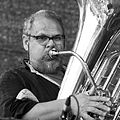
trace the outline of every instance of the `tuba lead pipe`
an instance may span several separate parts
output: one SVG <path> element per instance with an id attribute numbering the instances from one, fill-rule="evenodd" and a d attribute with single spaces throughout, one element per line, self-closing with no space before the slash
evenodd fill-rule
<path id="1" fill-rule="evenodd" d="M 72 51 L 57 51 L 54 49 L 50 51 L 49 52 L 49 56 L 51 57 L 57 55 L 63 55 L 68 54 L 76 57 L 82 65 L 82 66 L 84 69 L 88 77 L 94 88 L 95 89 L 97 89 L 97 87 L 96 83 L 95 83 L 90 71 L 88 66 L 86 62 L 85 62 L 81 56 L 76 53 Z"/>

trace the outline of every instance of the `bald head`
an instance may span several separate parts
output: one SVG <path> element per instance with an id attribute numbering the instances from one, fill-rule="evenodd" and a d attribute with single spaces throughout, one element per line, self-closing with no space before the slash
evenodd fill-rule
<path id="1" fill-rule="evenodd" d="M 36 13 L 31 15 L 29 18 L 25 19 L 23 30 L 23 34 L 31 34 L 31 31 L 35 22 L 44 18 L 50 19 L 54 21 L 60 25 L 64 33 L 64 31 L 63 24 L 61 19 L 55 12 L 48 10 L 41 10 L 37 12 Z"/>

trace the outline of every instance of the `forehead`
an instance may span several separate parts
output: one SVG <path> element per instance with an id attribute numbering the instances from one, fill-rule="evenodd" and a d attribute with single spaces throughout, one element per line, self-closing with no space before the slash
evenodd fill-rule
<path id="1" fill-rule="evenodd" d="M 43 34 L 54 35 L 59 34 L 63 34 L 63 32 L 62 27 L 61 27 L 59 22 L 57 20 L 50 18 L 48 18 L 44 16 L 39 16 L 37 17 L 36 17 L 33 23 L 32 28 L 31 30 L 32 34 L 36 35 Z"/>

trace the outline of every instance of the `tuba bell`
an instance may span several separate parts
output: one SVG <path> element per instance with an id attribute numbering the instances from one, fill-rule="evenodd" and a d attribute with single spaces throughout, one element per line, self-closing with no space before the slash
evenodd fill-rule
<path id="1" fill-rule="evenodd" d="M 55 50 L 50 51 L 50 56 L 57 55 L 63 55 L 70 54 L 71 56 L 62 83 L 60 91 L 58 95 L 58 99 L 62 99 L 67 97 L 72 94 L 75 93 L 90 91 L 89 95 L 90 94 L 93 94 L 112 97 L 111 98 L 112 102 L 111 110 L 109 114 L 104 118 L 100 118 L 97 116 L 96 120 L 120 120 L 120 73 L 120 19 L 120 9 L 118 8 L 113 8 L 113 7 L 109 0 L 77 0 L 78 5 L 80 14 L 79 19 L 79 28 L 75 43 L 73 48 L 72 51 L 53 51 Z"/>

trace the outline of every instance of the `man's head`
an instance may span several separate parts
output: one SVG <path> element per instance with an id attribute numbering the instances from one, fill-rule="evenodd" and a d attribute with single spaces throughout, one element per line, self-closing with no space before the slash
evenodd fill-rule
<path id="1" fill-rule="evenodd" d="M 64 31 L 63 27 L 62 22 L 58 16 L 52 11 L 45 10 L 41 10 L 36 13 L 32 15 L 27 19 L 26 19 L 24 23 L 23 36 L 23 45 L 25 50 L 28 51 L 29 55 L 29 61 L 32 66 L 37 70 L 40 72 L 45 73 L 55 73 L 57 70 L 62 64 L 62 60 L 60 57 L 56 57 L 50 58 L 49 54 L 48 54 L 50 50 L 54 48 L 59 51 L 64 49 L 64 41 L 65 43 Z"/>

